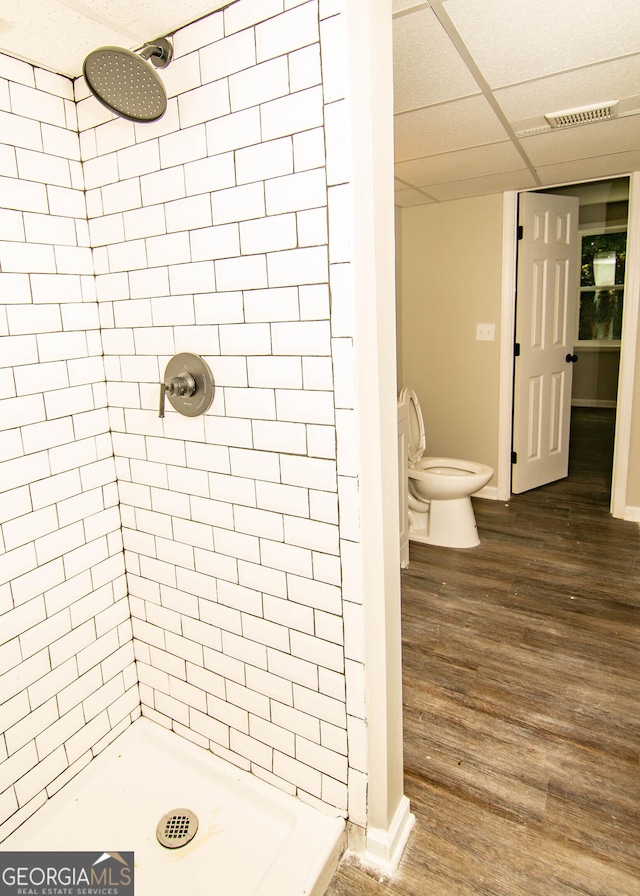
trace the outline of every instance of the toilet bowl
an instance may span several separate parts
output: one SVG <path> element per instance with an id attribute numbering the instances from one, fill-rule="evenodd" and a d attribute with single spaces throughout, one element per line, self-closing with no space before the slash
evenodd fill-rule
<path id="1" fill-rule="evenodd" d="M 424 456 L 426 444 L 424 422 L 418 398 L 413 388 L 405 388 L 400 393 L 399 402 L 407 402 L 409 413 L 408 470 L 409 540 L 446 547 L 467 548 L 477 546 L 480 542 L 470 496 L 485 486 L 493 476 L 493 469 L 485 465 L 462 459 Z"/>

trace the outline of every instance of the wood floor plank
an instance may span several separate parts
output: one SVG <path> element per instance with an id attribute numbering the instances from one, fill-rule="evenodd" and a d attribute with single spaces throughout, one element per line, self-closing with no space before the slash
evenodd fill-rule
<path id="1" fill-rule="evenodd" d="M 640 526 L 611 519 L 608 510 L 614 419 L 613 412 L 578 408 L 572 414 L 572 445 L 569 478 L 505 502 L 478 501 L 474 503 L 482 544 L 466 552 L 411 543 L 410 567 L 402 572 L 405 786 L 417 822 L 397 873 L 388 880 L 360 866 L 352 857 L 343 861 L 327 892 L 336 896 L 640 896 Z"/>

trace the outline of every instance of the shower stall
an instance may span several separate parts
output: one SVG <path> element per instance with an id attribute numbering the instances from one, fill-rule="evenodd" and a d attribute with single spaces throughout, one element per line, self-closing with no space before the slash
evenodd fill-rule
<path id="1" fill-rule="evenodd" d="M 180 893 L 186 885 L 193 896 L 209 896 L 213 892 L 243 896 L 269 894 L 276 896 L 322 896 L 345 847 L 344 820 L 320 812 L 223 761 L 144 718 L 131 727 L 64 788 L 64 799 L 50 801 L 2 844 L 2 852 L 82 852 L 104 854 L 104 850 L 123 845 L 134 856 L 133 877 L 134 891 L 143 895 Z M 181 832 L 194 827 L 191 838 Z"/>
<path id="2" fill-rule="evenodd" d="M 116 117 L 104 105 L 118 102 L 88 69 L 99 103 L 81 78 L 74 81 L 0 54 L 0 453 L 0 843 L 16 842 L 79 782 L 99 773 L 98 759 L 113 760 L 152 723 L 176 750 L 196 748 L 311 808 L 363 835 L 374 858 L 394 862 L 411 825 L 402 785 L 399 653 L 399 571 L 388 545 L 396 545 L 397 525 L 385 488 L 395 493 L 395 473 L 360 497 L 395 455 L 395 434 L 365 438 L 380 425 L 377 397 L 365 409 L 357 398 L 379 346 L 367 329 L 355 353 L 365 226 L 351 246 L 344 229 L 361 200 L 348 139 L 360 139 L 348 111 L 349 92 L 364 89 L 345 67 L 345 46 L 368 52 L 367 43 L 339 4 L 311 0 L 257 19 L 253 3 L 240 1 L 170 35 L 173 60 L 157 75 L 158 43 L 103 63 L 137 70 L 157 94 L 145 112 L 122 105 Z M 169 359 L 184 352 L 202 357 L 215 378 L 215 395 L 204 415 L 158 414 L 158 395 Z M 395 392 L 391 375 L 380 402 L 395 420 Z M 170 790 L 161 814 L 189 803 Z M 387 455 L 384 463 L 358 447 L 362 439 Z M 386 696 L 368 707 L 366 692 Z M 99 849 L 129 848 L 117 839 Z"/>

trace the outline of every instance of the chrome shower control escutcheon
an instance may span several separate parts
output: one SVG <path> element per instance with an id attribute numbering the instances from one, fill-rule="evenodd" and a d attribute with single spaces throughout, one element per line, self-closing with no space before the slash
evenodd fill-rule
<path id="1" fill-rule="evenodd" d="M 164 417 L 166 396 L 173 408 L 183 415 L 191 417 L 203 414 L 210 406 L 213 400 L 215 389 L 213 375 L 208 365 L 200 356 L 190 353 L 180 353 L 172 358 L 168 363 L 165 370 L 164 378 L 160 385 L 159 417 Z"/>

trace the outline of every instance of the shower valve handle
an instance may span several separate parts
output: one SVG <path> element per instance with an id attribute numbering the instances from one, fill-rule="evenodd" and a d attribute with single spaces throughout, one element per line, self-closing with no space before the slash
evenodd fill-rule
<path id="1" fill-rule="evenodd" d="M 215 387 L 213 375 L 206 361 L 198 355 L 192 353 L 184 352 L 176 355 L 168 361 L 160 385 L 159 417 L 164 417 L 165 407 L 165 396 L 178 413 L 187 417 L 194 417 L 205 413 L 211 405 L 214 397 Z"/>
<path id="2" fill-rule="evenodd" d="M 193 376 L 188 372 L 183 374 L 171 377 L 160 383 L 160 390 L 159 417 L 164 418 L 165 398 L 166 393 L 173 397 L 190 397 L 194 395 L 196 391 L 196 382 Z"/>

